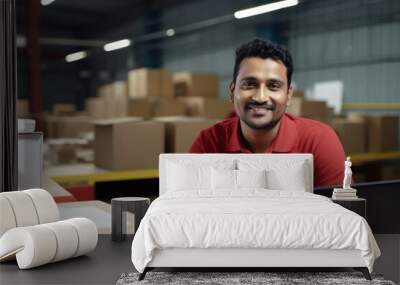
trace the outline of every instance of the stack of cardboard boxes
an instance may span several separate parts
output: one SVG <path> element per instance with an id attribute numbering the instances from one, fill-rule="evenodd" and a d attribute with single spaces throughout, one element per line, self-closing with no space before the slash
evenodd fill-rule
<path id="1" fill-rule="evenodd" d="M 99 88 L 97 93 L 97 97 L 88 98 L 85 103 L 86 105 L 86 111 L 88 115 L 93 119 L 97 119 L 114 118 L 124 117 L 128 115 L 128 89 L 126 81 L 116 81 L 111 83 L 104 85 Z"/>
<path id="2" fill-rule="evenodd" d="M 78 115 L 73 105 L 61 104 L 54 106 L 52 114 L 46 117 L 47 136 L 55 138 L 75 138 L 94 130 L 95 165 L 100 168 L 115 170 L 158 168 L 158 155 L 163 152 L 188 152 L 192 143 L 201 130 L 210 126 L 218 120 L 228 117 L 233 111 L 233 103 L 218 97 L 218 77 L 213 74 L 184 72 L 172 73 L 162 69 L 141 68 L 129 71 L 126 81 L 117 81 L 101 86 L 96 97 L 86 99 L 86 116 Z M 398 132 L 399 118 L 390 116 L 350 115 L 346 118 L 334 118 L 333 110 L 327 106 L 325 101 L 308 101 L 302 92 L 295 92 L 287 111 L 294 115 L 317 120 L 330 124 L 337 133 L 347 154 L 398 150 Z M 64 152 L 68 153 L 72 147 L 69 145 Z"/>
<path id="3" fill-rule="evenodd" d="M 347 155 L 369 152 L 379 152 L 394 151 L 399 149 L 399 116 L 371 115 L 356 113 L 351 113 L 346 117 L 335 117 L 332 108 L 328 107 L 325 101 L 315 101 L 307 100 L 302 92 L 298 91 L 294 93 L 289 106 L 287 112 L 297 116 L 313 119 L 328 124 L 334 129 L 342 143 L 345 151 Z"/>
<path id="4" fill-rule="evenodd" d="M 229 116 L 233 110 L 233 104 L 226 99 L 218 98 L 218 78 L 215 74 L 203 73 L 177 72 L 179 73 L 174 73 L 173 77 L 175 96 L 181 102 L 185 105 L 185 113 L 187 116 L 202 117 L 213 119 L 223 119 Z"/>
<path id="5" fill-rule="evenodd" d="M 327 123 L 332 119 L 333 114 L 333 110 L 328 107 L 325 101 L 308 100 L 304 97 L 304 93 L 300 91 L 294 92 L 289 105 L 287 109 L 287 112 L 297 116 L 303 117 Z"/>
<path id="6" fill-rule="evenodd" d="M 145 118 L 151 118 L 155 116 L 169 116 L 184 115 L 185 110 L 183 105 L 175 100 L 173 88 L 172 74 L 164 69 L 159 69 L 140 68 L 142 69 L 135 69 L 128 72 L 128 85 L 129 99 L 128 116 L 141 116 Z"/>

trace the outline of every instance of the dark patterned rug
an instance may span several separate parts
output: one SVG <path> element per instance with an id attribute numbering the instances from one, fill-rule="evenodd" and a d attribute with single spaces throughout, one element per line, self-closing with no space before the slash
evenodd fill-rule
<path id="1" fill-rule="evenodd" d="M 195 284 L 211 284 L 215 285 L 220 284 L 224 285 L 241 284 L 266 284 L 270 285 L 312 284 L 340 285 L 347 284 L 363 284 L 396 285 L 392 281 L 384 280 L 382 276 L 378 275 L 372 275 L 373 281 L 366 280 L 361 272 L 154 272 L 152 271 L 147 273 L 144 280 L 138 281 L 139 273 L 132 273 L 122 274 L 116 285 L 153 284 L 170 284 L 174 285 Z"/>

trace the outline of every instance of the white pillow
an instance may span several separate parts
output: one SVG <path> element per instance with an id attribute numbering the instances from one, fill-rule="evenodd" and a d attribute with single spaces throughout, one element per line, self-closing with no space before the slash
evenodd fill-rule
<path id="1" fill-rule="evenodd" d="M 263 170 L 236 170 L 236 175 L 237 187 L 240 188 L 267 188 L 267 172 L 264 168 Z"/>
<path id="2" fill-rule="evenodd" d="M 273 190 L 303 191 L 305 191 L 311 182 L 309 181 L 307 165 L 306 161 L 276 159 L 262 160 L 256 159 L 258 160 L 238 160 L 238 170 L 251 170 L 253 171 L 262 169 L 266 170 L 266 174 L 267 188 Z"/>
<path id="3" fill-rule="evenodd" d="M 171 162 L 168 165 L 167 191 L 181 191 L 207 189 L 211 189 L 211 167 L 202 167 L 190 165 L 184 165 Z"/>
<path id="4" fill-rule="evenodd" d="M 211 173 L 211 177 L 212 184 L 211 188 L 214 190 L 222 189 L 231 191 L 237 189 L 236 174 L 236 170 L 224 169 L 220 169 L 212 168 Z"/>
<path id="5" fill-rule="evenodd" d="M 297 191 L 301 191 L 306 192 L 306 187 L 307 183 L 306 178 L 304 175 L 304 172 L 300 166 L 291 170 L 289 175 L 284 171 L 280 171 L 275 169 L 267 171 L 268 189 L 277 190 Z"/>
<path id="6" fill-rule="evenodd" d="M 232 170 L 236 168 L 236 160 L 220 159 L 213 161 L 202 159 L 184 159 L 172 159 L 167 161 L 165 165 L 165 170 L 167 174 L 164 178 L 167 193 L 168 191 L 202 190 L 203 192 L 212 190 L 211 183 L 211 168 L 222 169 L 230 169 Z"/>
<path id="7" fill-rule="evenodd" d="M 252 171 L 244 170 L 225 170 L 212 168 L 211 174 L 212 188 L 214 190 L 228 190 L 232 191 L 241 189 L 242 188 L 266 188 L 267 186 L 266 171 L 264 170 L 259 171 L 257 170 Z"/>

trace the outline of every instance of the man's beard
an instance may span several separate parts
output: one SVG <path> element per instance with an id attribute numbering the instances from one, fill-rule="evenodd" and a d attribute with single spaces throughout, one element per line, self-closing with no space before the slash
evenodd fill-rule
<path id="1" fill-rule="evenodd" d="M 243 121 L 249 128 L 257 130 L 271 130 L 279 123 L 284 113 L 283 111 L 282 114 L 277 118 L 272 118 L 272 120 L 264 124 L 259 125 L 253 122 L 252 121 L 252 120 L 247 118 L 245 114 L 240 116 L 241 121 Z M 248 103 L 245 108 L 246 109 L 250 108 L 252 106 L 262 107 L 272 112 L 276 110 L 276 107 L 263 103 L 265 104 L 252 103 Z"/>

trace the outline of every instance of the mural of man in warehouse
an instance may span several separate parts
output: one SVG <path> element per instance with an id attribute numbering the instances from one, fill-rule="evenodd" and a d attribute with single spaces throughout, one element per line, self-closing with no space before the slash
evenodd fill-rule
<path id="1" fill-rule="evenodd" d="M 209 128 L 202 130 L 193 143 L 190 150 L 193 153 L 312 153 L 314 157 L 314 186 L 321 186 L 340 185 L 343 180 L 343 163 L 345 155 L 341 142 L 332 128 L 325 124 L 309 119 L 294 116 L 285 112 L 291 101 L 293 92 L 291 84 L 293 66 L 291 54 L 284 46 L 262 39 L 255 39 L 244 44 L 237 49 L 232 81 L 229 86 L 230 99 L 234 106 L 237 115 L 217 123 Z"/>

